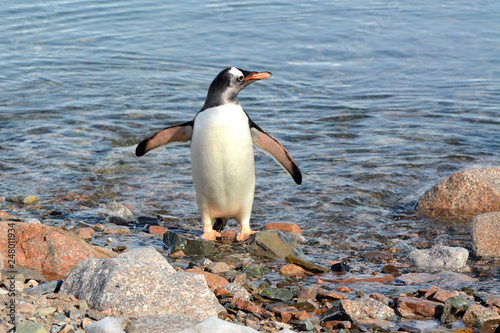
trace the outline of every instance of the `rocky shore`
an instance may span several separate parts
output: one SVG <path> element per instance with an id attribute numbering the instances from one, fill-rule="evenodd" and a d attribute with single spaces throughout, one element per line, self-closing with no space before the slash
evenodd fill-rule
<path id="1" fill-rule="evenodd" d="M 15 214 L 16 205 L 36 207 L 37 197 L 5 198 L 0 213 L 0 311 L 0 332 L 142 332 L 397 332 L 498 332 L 500 324 L 500 284 L 498 277 L 500 254 L 500 212 L 496 211 L 495 200 L 500 200 L 500 179 L 498 169 L 484 168 L 458 172 L 429 190 L 418 203 L 417 209 L 425 214 L 470 215 L 470 246 L 465 247 L 434 244 L 424 247 L 415 246 L 418 235 L 408 234 L 389 246 L 377 249 L 361 249 L 346 260 L 320 260 L 313 250 L 323 246 L 303 233 L 298 225 L 290 223 L 268 223 L 245 243 L 235 242 L 236 231 L 226 230 L 218 242 L 206 242 L 181 222 L 167 217 L 136 217 L 127 204 L 112 202 L 101 208 L 106 216 L 102 224 L 77 223 L 70 227 L 45 225 L 38 220 Z M 479 262 L 486 262 L 497 275 L 489 283 L 487 273 L 474 268 Z M 132 237 L 142 239 L 143 245 L 126 247 Z M 477 191 L 488 193 L 487 205 Z M 440 203 L 439 210 L 432 200 Z"/>

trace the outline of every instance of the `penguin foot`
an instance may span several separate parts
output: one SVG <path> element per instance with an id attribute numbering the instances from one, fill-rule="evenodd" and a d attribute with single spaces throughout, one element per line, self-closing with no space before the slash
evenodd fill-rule
<path id="1" fill-rule="evenodd" d="M 203 236 L 202 234 L 201 238 L 208 241 L 215 241 L 217 237 L 221 237 L 221 234 L 218 232 L 214 230 L 210 231 L 204 231 Z"/>
<path id="2" fill-rule="evenodd" d="M 242 242 L 247 240 L 251 234 L 256 233 L 256 231 L 249 230 L 247 231 L 240 231 L 237 235 L 236 239 L 238 240 L 236 241 L 240 241 Z"/>

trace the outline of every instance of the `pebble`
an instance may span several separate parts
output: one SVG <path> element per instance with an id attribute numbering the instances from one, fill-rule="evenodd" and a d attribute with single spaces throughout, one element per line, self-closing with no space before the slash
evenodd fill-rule
<path id="1" fill-rule="evenodd" d="M 224 262 L 211 262 L 206 268 L 206 270 L 210 272 L 215 274 L 219 274 L 227 272 L 231 269 L 230 268 L 228 264 Z"/>
<path id="2" fill-rule="evenodd" d="M 295 256 L 294 254 L 290 254 L 285 257 L 286 261 L 292 264 L 295 264 L 299 266 L 312 273 L 325 273 L 331 271 L 326 267 L 324 266 L 310 261 L 303 256 L 301 257 Z"/>
<path id="3" fill-rule="evenodd" d="M 288 276 L 292 277 L 297 276 L 304 276 L 306 275 L 306 271 L 301 267 L 297 265 L 293 264 L 288 264 L 284 266 L 279 270 L 279 274 L 283 276 Z"/>
<path id="4" fill-rule="evenodd" d="M 292 254 L 293 255 L 299 257 L 303 256 L 303 252 L 299 247 L 297 242 L 282 232 L 277 230 L 269 230 L 265 231 L 260 231 L 251 235 L 248 240 L 248 251 L 253 256 L 262 258 L 279 259 L 283 259 Z"/>
<path id="5" fill-rule="evenodd" d="M 353 300 L 345 299 L 340 302 L 342 308 L 353 320 L 357 320 L 367 318 L 390 320 L 394 319 L 396 315 L 393 309 L 389 307 L 389 306 L 370 297 L 364 296 L 364 297 L 355 299 Z"/>
<path id="6" fill-rule="evenodd" d="M 443 305 L 442 303 L 411 297 L 399 297 L 396 301 L 397 309 L 402 317 L 407 318 L 425 317 L 429 318 L 438 317 L 443 313 Z"/>
<path id="7" fill-rule="evenodd" d="M 112 234 L 121 236 L 124 235 L 130 234 L 130 230 L 128 227 L 124 226 L 115 225 L 115 226 L 106 226 L 102 232 L 103 234 L 108 235 Z"/>
<path id="8" fill-rule="evenodd" d="M 430 249 L 415 250 L 409 253 L 409 257 L 410 263 L 418 268 L 418 269 L 434 271 L 449 270 L 457 270 L 464 267 L 466 264 L 469 254 L 467 249 L 459 247 L 452 247 L 436 245 Z"/>
<path id="9" fill-rule="evenodd" d="M 290 233 L 301 234 L 301 230 L 299 226 L 298 225 L 294 223 L 284 222 L 278 222 L 274 223 L 270 223 L 266 224 L 262 227 L 262 230 L 278 230 L 284 233 Z"/>
<path id="10" fill-rule="evenodd" d="M 471 304 L 468 308 L 463 316 L 462 320 L 465 325 L 470 326 L 476 327 L 480 327 L 487 321 L 496 319 L 500 319 L 500 315 L 496 311 L 491 308 L 487 308 L 478 304 Z"/>
<path id="11" fill-rule="evenodd" d="M 168 229 L 162 226 L 156 225 L 151 225 L 149 228 L 149 232 L 152 234 L 163 236 L 165 232 L 169 231 L 168 230 Z"/>
<path id="12" fill-rule="evenodd" d="M 89 227 L 82 227 L 74 230 L 75 234 L 76 234 L 85 240 L 91 240 L 95 232 L 94 229 L 93 229 Z"/>
<path id="13" fill-rule="evenodd" d="M 218 253 L 218 250 L 214 242 L 202 240 L 203 239 L 193 239 L 185 237 L 176 233 L 172 231 L 168 231 L 163 234 L 163 242 L 168 249 L 168 253 L 170 254 L 178 250 L 182 251 L 187 255 L 192 255 L 209 256 Z"/>
<path id="14" fill-rule="evenodd" d="M 272 300 L 284 302 L 291 300 L 293 297 L 292 291 L 286 288 L 282 288 L 266 287 L 260 294 L 261 296 Z"/>

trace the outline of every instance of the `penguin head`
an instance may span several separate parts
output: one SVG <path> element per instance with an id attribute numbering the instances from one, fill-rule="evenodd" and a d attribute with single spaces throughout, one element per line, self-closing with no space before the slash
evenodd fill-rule
<path id="1" fill-rule="evenodd" d="M 255 81 L 268 78 L 272 75 L 270 72 L 256 72 L 248 71 L 233 67 L 229 67 L 221 71 L 212 82 L 209 89 L 205 103 L 202 110 L 213 107 L 229 104 L 239 104 L 238 97 L 238 93 L 244 88 Z"/>

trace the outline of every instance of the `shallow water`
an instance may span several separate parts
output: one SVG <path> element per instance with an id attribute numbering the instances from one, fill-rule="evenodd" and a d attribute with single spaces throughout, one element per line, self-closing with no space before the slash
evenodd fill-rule
<path id="1" fill-rule="evenodd" d="M 0 64 L 0 123 L 1 129 L 0 196 L 36 194 L 48 210 L 62 211 L 64 218 L 96 223 L 96 210 L 74 201 L 77 196 L 90 196 L 96 203 L 125 202 L 136 207 L 139 215 L 169 214 L 199 228 L 195 194 L 190 178 L 189 145 L 170 146 L 137 158 L 134 154 L 135 145 L 146 136 L 164 127 L 192 119 L 203 103 L 209 83 L 220 70 L 229 66 L 273 72 L 273 78 L 253 84 L 240 94 L 240 102 L 254 121 L 278 139 L 289 151 L 305 175 L 300 187 L 268 157 L 256 151 L 257 184 L 252 223 L 255 229 L 266 222 L 287 221 L 299 224 L 305 236 L 314 238 L 312 252 L 323 261 L 339 259 L 357 251 L 387 247 L 408 233 L 418 233 L 422 247 L 438 243 L 470 247 L 468 221 L 435 221 L 416 215 L 412 208 L 420 195 L 441 179 L 464 167 L 497 166 L 500 147 L 500 56 L 500 3 L 493 1 L 341 2 L 319 1 L 286 2 L 248 1 L 227 3 L 190 1 L 173 4 L 155 1 L 68 1 L 50 0 L 45 2 L 17 1 L 0 7 Z M 23 212 L 53 223 L 35 209 Z M 498 266 L 489 280 L 498 287 Z"/>

